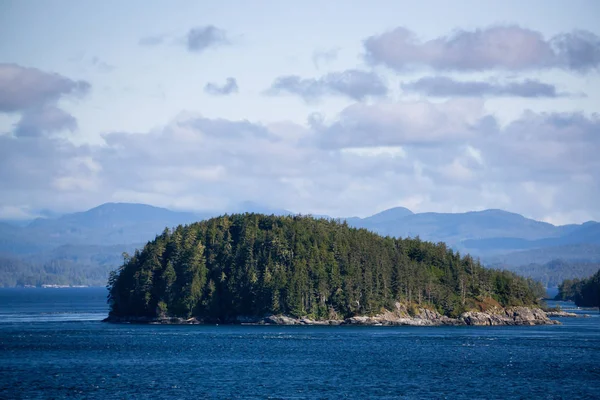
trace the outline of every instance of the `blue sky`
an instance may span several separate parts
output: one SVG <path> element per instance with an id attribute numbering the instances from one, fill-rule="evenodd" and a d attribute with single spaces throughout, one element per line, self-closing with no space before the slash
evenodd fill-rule
<path id="1" fill-rule="evenodd" d="M 395 205 L 418 211 L 456 212 L 497 207 L 558 224 L 600 219 L 599 153 L 600 56 L 599 3 L 594 1 L 464 2 L 301 2 L 150 2 L 4 1 L 0 3 L 0 155 L 0 218 L 30 218 L 45 209 L 61 212 L 81 210 L 108 201 L 132 201 L 185 210 L 223 210 L 245 201 L 306 213 L 364 216 Z"/>

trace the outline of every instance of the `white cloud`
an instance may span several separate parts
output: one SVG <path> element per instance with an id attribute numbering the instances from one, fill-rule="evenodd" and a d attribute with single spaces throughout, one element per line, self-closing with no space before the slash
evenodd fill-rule
<path id="1" fill-rule="evenodd" d="M 382 156 L 393 157 L 398 157 L 402 158 L 406 157 L 406 153 L 404 149 L 400 146 L 381 146 L 377 147 L 367 147 L 345 148 L 341 149 L 342 153 L 352 154 L 364 157 L 378 157 Z"/>
<path id="2" fill-rule="evenodd" d="M 478 100 L 461 100 L 448 101 L 443 103 L 433 103 L 425 101 L 415 102 L 386 103 L 373 105 L 355 104 L 348 107 L 341 112 L 338 120 L 327 126 L 319 127 L 321 135 L 320 140 L 322 146 L 331 148 L 397 146 L 408 145 L 425 145 L 434 143 L 463 141 L 477 134 L 477 127 L 484 114 L 483 103 Z"/>
<path id="3" fill-rule="evenodd" d="M 391 206 L 404 205 L 416 211 L 463 211 L 486 208 L 502 208 L 539 218 L 599 218 L 597 205 L 600 195 L 595 176 L 600 176 L 600 161 L 598 157 L 600 120 L 597 115 L 524 113 L 520 118 L 501 128 L 478 102 L 450 101 L 443 103 L 392 103 L 376 105 L 358 104 L 347 108 L 331 123 L 320 122 L 309 128 L 287 122 L 264 125 L 251 122 L 208 118 L 196 115 L 183 115 L 161 128 L 145 133 L 114 132 L 104 135 L 105 144 L 101 146 L 77 146 L 57 138 L 0 136 L 0 177 L 4 185 L 0 198 L 1 207 L 25 206 L 29 211 L 42 208 L 77 210 L 108 201 L 134 201 L 181 209 L 199 210 L 228 208 L 247 200 L 273 207 L 308 213 L 341 216 L 356 215 L 363 216 Z"/>

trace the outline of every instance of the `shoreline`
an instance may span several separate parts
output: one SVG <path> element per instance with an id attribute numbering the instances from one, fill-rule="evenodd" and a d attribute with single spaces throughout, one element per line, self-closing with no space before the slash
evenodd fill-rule
<path id="1" fill-rule="evenodd" d="M 546 312 L 539 308 L 521 307 L 497 308 L 486 311 L 472 311 L 466 312 L 455 318 L 444 316 L 435 311 L 424 308 L 418 308 L 418 312 L 410 315 L 405 305 L 396 302 L 396 309 L 372 316 L 356 316 L 344 319 L 315 320 L 307 317 L 298 318 L 284 315 L 250 316 L 240 316 L 224 321 L 201 319 L 194 317 L 188 319 L 176 317 L 152 317 L 118 316 L 110 315 L 102 322 L 115 323 L 182 325 L 214 324 L 235 325 L 297 325 L 320 326 L 339 326 L 343 325 L 358 326 L 525 326 L 548 325 L 560 325 L 560 322 L 549 318 Z"/>

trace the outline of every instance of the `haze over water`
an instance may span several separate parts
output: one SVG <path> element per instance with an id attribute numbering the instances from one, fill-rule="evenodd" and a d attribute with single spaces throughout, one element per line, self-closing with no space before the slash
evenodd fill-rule
<path id="1" fill-rule="evenodd" d="M 269 398 L 480 398 L 538 398 L 553 399 L 594 398 L 600 391 L 600 319 L 597 311 L 585 311 L 591 318 L 563 318 L 561 326 L 515 327 L 366 327 L 250 326 L 187 326 L 117 325 L 99 322 L 107 313 L 104 288 L 84 289 L 0 289 L 0 397 L 5 398 Z"/>

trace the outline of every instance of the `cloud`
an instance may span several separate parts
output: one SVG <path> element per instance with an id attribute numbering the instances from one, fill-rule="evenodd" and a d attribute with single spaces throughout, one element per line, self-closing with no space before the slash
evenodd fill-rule
<path id="1" fill-rule="evenodd" d="M 64 97 L 81 97 L 87 94 L 91 86 L 87 81 L 75 81 L 59 74 L 43 72 L 37 69 L 24 67 L 14 64 L 0 64 L 0 112 L 20 114 L 20 119 L 14 126 L 12 134 L 16 137 L 35 137 L 65 130 L 75 131 L 78 123 L 74 117 L 57 106 L 58 101 Z"/>
<path id="2" fill-rule="evenodd" d="M 329 148 L 347 148 L 371 146 L 384 146 L 445 144 L 468 139 L 476 135 L 480 126 L 484 122 L 483 105 L 481 101 L 455 100 L 439 104 L 428 102 L 410 102 L 370 105 L 360 104 L 351 105 L 342 111 L 336 121 L 328 125 L 315 126 L 320 134 L 318 138 L 320 147 Z"/>
<path id="3" fill-rule="evenodd" d="M 301 212 L 339 216 L 371 213 L 395 205 L 408 205 L 416 211 L 462 211 L 485 208 L 503 208 L 541 219 L 559 215 L 575 215 L 581 219 L 598 219 L 600 160 L 596 154 L 600 144 L 600 116 L 575 113 L 542 113 L 526 112 L 510 123 L 501 126 L 485 109 L 481 100 L 455 99 L 439 103 L 405 102 L 373 105 L 355 104 L 346 108 L 332 121 L 312 115 L 309 128 L 288 122 L 266 125 L 250 121 L 219 119 L 190 115 L 181 117 L 149 132 L 112 132 L 103 135 L 105 143 L 97 146 L 80 146 L 51 135 L 0 135 L 0 207 L 24 207 L 28 209 L 80 210 L 107 201 L 139 201 L 172 208 L 197 210 L 210 209 L 221 210 L 247 200 L 270 206 Z"/>
<path id="4" fill-rule="evenodd" d="M 327 95 L 333 95 L 344 96 L 356 100 L 363 100 L 369 96 L 378 97 L 386 95 L 388 90 L 385 84 L 378 75 L 372 72 L 368 72 L 350 69 L 342 72 L 329 73 L 317 79 L 304 79 L 296 75 L 282 76 L 276 79 L 266 93 L 272 95 L 278 95 L 286 93 L 298 96 L 308 102 L 317 100 Z"/>
<path id="5" fill-rule="evenodd" d="M 555 68 L 583 72 L 598 68 L 600 64 L 600 38 L 591 32 L 581 31 L 559 34 L 548 40 L 539 32 L 512 25 L 510 26 L 495 26 L 471 31 L 457 30 L 451 34 L 426 41 L 420 40 L 414 33 L 403 27 L 367 38 L 364 43 L 367 60 L 374 64 L 383 64 L 398 71 L 402 71 L 416 67 L 426 67 L 442 71 L 478 71 L 498 69 L 517 71 L 538 69 Z"/>
<path id="6" fill-rule="evenodd" d="M 23 113 L 22 117 L 15 126 L 14 134 L 19 137 L 28 136 L 38 136 L 66 129 L 74 132 L 77 127 L 77 121 L 73 116 L 57 107 L 50 105 L 45 105 L 43 107 L 29 110 Z"/>
<path id="7" fill-rule="evenodd" d="M 239 89 L 237 83 L 236 79 L 232 77 L 228 77 L 224 85 L 219 85 L 215 83 L 208 83 L 205 85 L 204 90 L 206 93 L 219 96 L 220 95 L 227 95 L 237 93 Z"/>
<path id="8" fill-rule="evenodd" d="M 19 112 L 34 107 L 39 107 L 45 104 L 54 102 L 64 96 L 81 96 L 86 95 L 90 88 L 90 84 L 85 81 L 75 81 L 58 74 L 44 72 L 34 68 L 28 68 L 13 64 L 0 64 L 0 112 Z"/>
<path id="9" fill-rule="evenodd" d="M 98 150 L 97 156 L 103 168 L 104 181 L 114 186 L 110 193 L 141 193 L 154 197 L 164 194 L 172 201 L 174 195 L 179 197 L 171 206 L 202 208 L 221 208 L 247 199 L 257 200 L 263 197 L 267 188 L 283 189 L 277 181 L 280 174 L 291 175 L 301 174 L 306 162 L 302 151 L 297 151 L 294 147 L 295 140 L 285 140 L 265 126 L 247 121 L 234 121 L 193 117 L 173 122 L 159 131 L 146 134 L 112 133 L 104 135 L 106 146 Z M 129 201 L 134 197 L 124 197 L 122 201 Z M 125 165 L 129 172 L 120 171 Z M 274 198 L 279 196 L 275 193 L 271 193 Z"/>
<path id="10" fill-rule="evenodd" d="M 504 171 L 498 170 L 498 175 L 503 175 L 505 179 L 518 179 L 518 174 L 528 171 L 536 176 L 536 180 L 544 179 L 555 180 L 569 179 L 570 176 L 600 173 L 600 162 L 596 154 L 600 144 L 600 117 L 597 113 L 588 117 L 580 113 L 534 113 L 528 110 L 518 119 L 508 124 L 505 128 L 489 134 L 481 140 L 481 145 L 492 163 L 502 167 Z"/>
<path id="11" fill-rule="evenodd" d="M 345 109 L 336 120 L 327 124 L 317 119 L 313 126 L 317 133 L 312 139 L 315 146 L 331 152 L 375 162 L 373 174 L 367 180 L 368 184 L 364 189 L 390 200 L 382 208 L 395 204 L 404 204 L 399 200 L 394 203 L 391 199 L 421 199 L 413 208 L 423 211 L 461 211 L 486 208 L 501 208 L 519 212 L 541 219 L 555 215 L 578 215 L 579 221 L 600 218 L 595 202 L 600 198 L 600 188 L 594 183 L 600 174 L 600 161 L 596 154 L 600 144 L 600 116 L 596 114 L 587 116 L 580 113 L 535 113 L 530 111 L 503 127 L 475 101 L 452 100 L 442 103 L 401 103 L 381 105 L 354 105 Z M 352 170 L 358 182 L 366 171 Z M 388 192 L 385 182 L 397 190 Z M 356 194 L 358 203 L 368 201 Z M 388 169 L 391 161 L 395 168 Z"/>
<path id="12" fill-rule="evenodd" d="M 92 57 L 91 62 L 92 65 L 97 68 L 100 72 L 104 72 L 105 73 L 113 71 L 115 68 L 114 66 L 107 63 L 97 57 Z"/>
<path id="13" fill-rule="evenodd" d="M 544 83 L 537 80 L 529 79 L 519 82 L 500 83 L 480 81 L 458 81 L 448 77 L 438 76 L 440 77 L 424 77 L 412 82 L 401 84 L 401 88 L 407 92 L 411 92 L 420 93 L 427 96 L 438 97 L 465 97 L 498 96 L 527 97 L 531 98 L 542 97 L 557 97 L 565 94 L 557 93 L 555 85 Z"/>
<path id="14" fill-rule="evenodd" d="M 157 35 L 153 35 L 144 37 L 139 40 L 138 44 L 142 46 L 149 46 L 149 47 L 158 45 L 163 44 L 168 37 L 168 35 L 164 34 L 159 34 Z"/>
<path id="15" fill-rule="evenodd" d="M 3 188 L 0 192 L 0 204 L 10 204 L 21 209 L 38 209 L 50 208 L 56 211 L 66 210 L 76 210 L 83 204 L 90 204 L 91 197 L 99 193 L 79 189 L 83 187 L 90 187 L 96 183 L 94 165 L 90 155 L 90 148 L 86 146 L 77 146 L 66 140 L 51 136 L 37 135 L 32 136 L 0 135 L 0 178 Z M 32 204 L 33 208 L 27 206 Z"/>
<path id="16" fill-rule="evenodd" d="M 216 47 L 229 44 L 229 40 L 225 31 L 214 26 L 210 25 L 191 29 L 188 33 L 186 38 L 187 48 L 190 52 L 200 53 L 211 47 Z"/>
<path id="17" fill-rule="evenodd" d="M 212 119 L 200 117 L 186 119 L 186 120 L 178 122 L 179 127 L 190 128 L 204 136 L 209 137 L 217 137 L 228 140 L 233 139 L 256 138 L 265 139 L 271 141 L 276 140 L 276 136 L 271 133 L 268 129 L 261 125 L 247 121 L 232 121 L 225 119 Z"/>
<path id="18" fill-rule="evenodd" d="M 185 46 L 189 52 L 201 53 L 210 48 L 214 48 L 222 46 L 229 45 L 231 42 L 226 31 L 210 24 L 205 26 L 200 26 L 189 29 L 186 34 L 182 35 L 164 34 L 151 35 L 141 38 L 138 42 L 139 46 L 152 47 L 168 44 L 180 46 Z"/>
<path id="19" fill-rule="evenodd" d="M 327 50 L 315 50 L 312 57 L 313 63 L 318 70 L 322 64 L 326 64 L 331 62 L 337 59 L 339 51 L 342 49 L 338 47 Z"/>
<path id="20" fill-rule="evenodd" d="M 584 71 L 592 69 L 597 69 L 600 64 L 600 37 L 590 32 L 584 31 L 574 31 L 576 32 L 561 34 L 556 36 L 550 41 L 556 50 L 556 54 L 560 64 L 570 69 Z"/>

